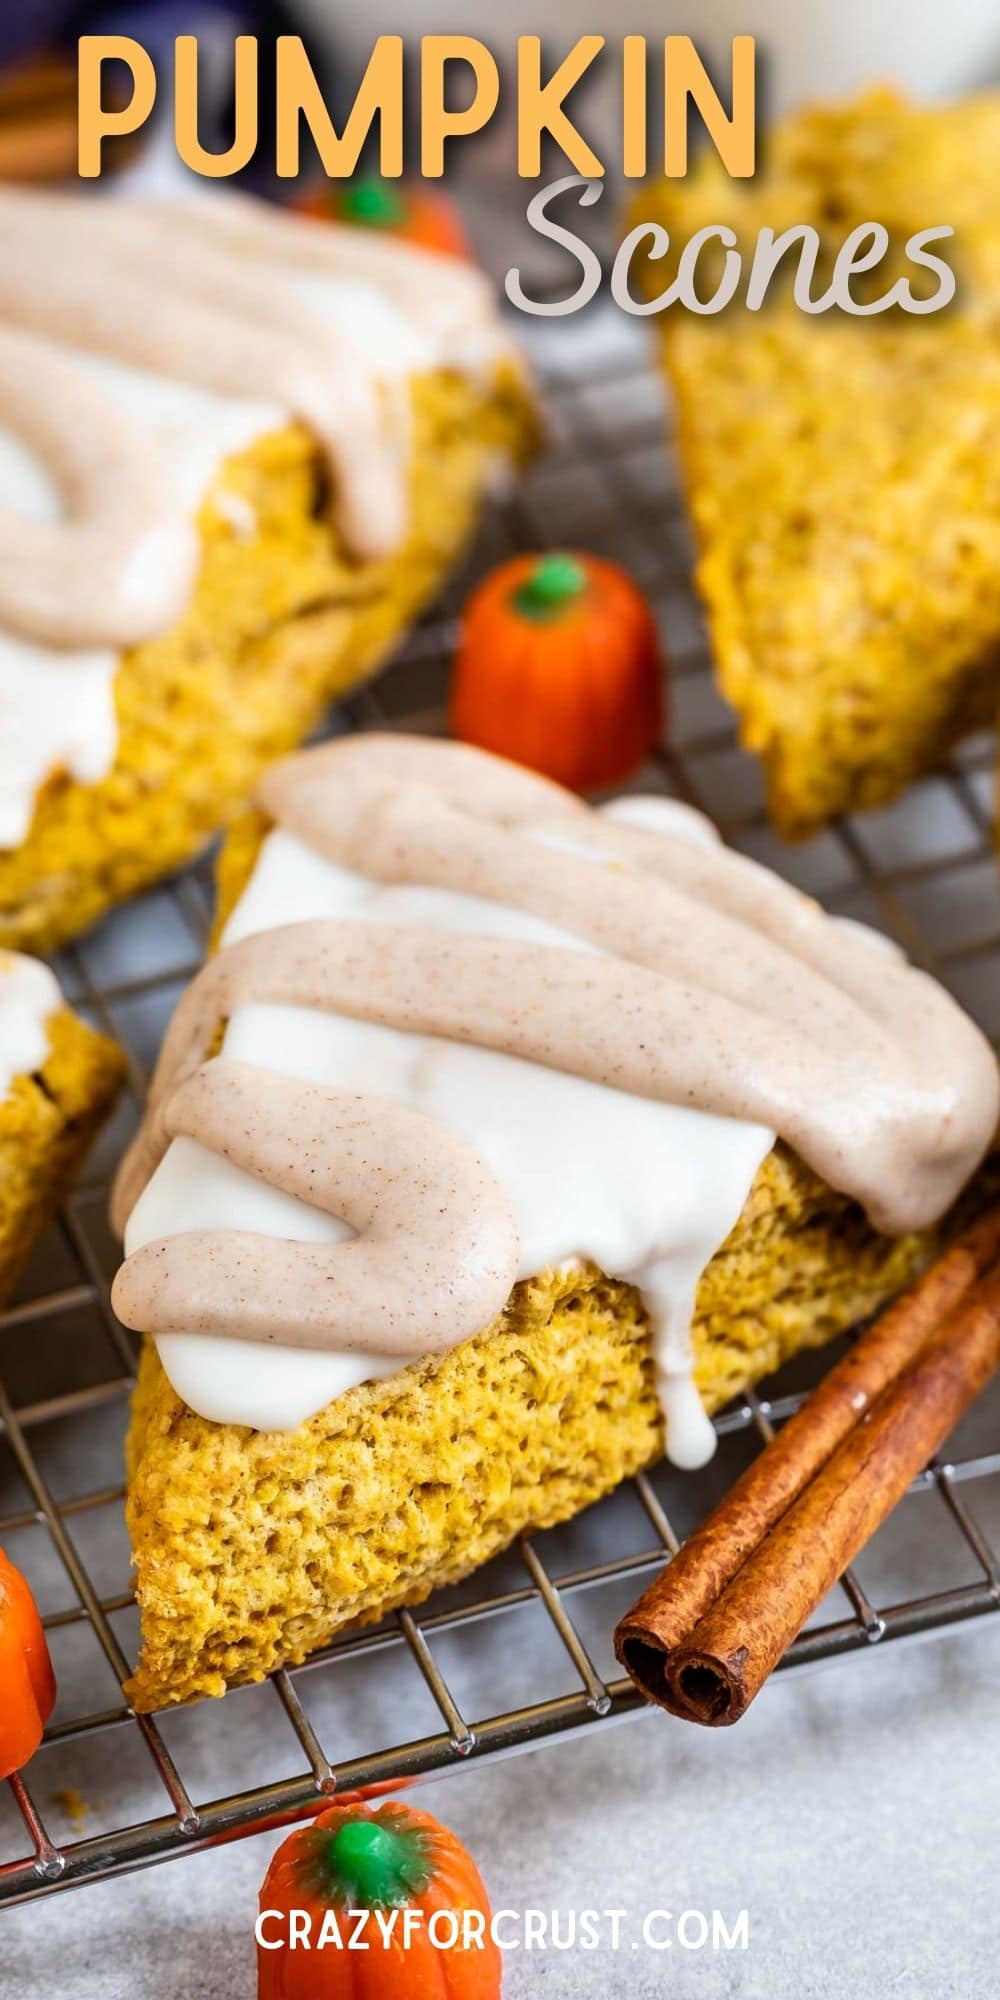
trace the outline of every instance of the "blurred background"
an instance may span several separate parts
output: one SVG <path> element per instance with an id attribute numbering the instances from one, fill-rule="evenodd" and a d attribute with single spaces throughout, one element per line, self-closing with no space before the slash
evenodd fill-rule
<path id="1" fill-rule="evenodd" d="M 148 185 L 184 178 L 172 147 L 169 56 L 175 35 L 194 32 L 200 38 L 202 141 L 208 147 L 226 145 L 231 103 L 231 43 L 237 33 L 254 33 L 261 41 L 261 148 L 246 178 L 262 193 L 287 197 L 290 189 L 275 182 L 266 138 L 272 127 L 267 46 L 280 33 L 302 33 L 335 120 L 349 106 L 375 37 L 379 32 L 401 32 L 415 43 L 422 33 L 453 30 L 479 35 L 500 59 L 506 82 L 516 35 L 542 29 L 553 63 L 585 32 L 606 32 L 611 48 L 601 76 L 574 97 L 574 115 L 611 162 L 620 155 L 618 88 L 613 52 L 622 33 L 692 33 L 720 85 L 728 72 L 728 48 L 732 34 L 754 32 L 758 38 L 764 116 L 812 96 L 832 96 L 872 80 L 891 80 L 919 96 L 949 95 L 1000 77 L 1000 7 L 991 0 L 790 0 L 702 0 L 694 20 L 689 9 L 632 0 L 625 12 L 569 0 L 548 0 L 544 7 L 521 0 L 499 18 L 489 0 L 451 0 L 431 9 L 421 0 L 382 0 L 376 12 L 344 0 L 137 0 L 117 6 L 94 0 L 30 0 L 30 4 L 0 6 L 0 178 L 71 177 L 75 167 L 75 42 L 80 33 L 125 33 L 140 39 L 153 55 L 160 79 L 157 116 L 138 140 L 117 154 L 116 166 Z M 525 195 L 512 178 L 513 89 L 506 89 L 497 118 L 482 138 L 455 148 L 457 178 L 473 211 L 488 191 L 509 183 L 510 212 L 523 218 Z"/>

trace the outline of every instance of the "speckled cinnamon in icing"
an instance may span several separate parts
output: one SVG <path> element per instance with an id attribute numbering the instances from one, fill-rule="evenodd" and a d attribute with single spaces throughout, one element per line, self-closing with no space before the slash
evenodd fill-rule
<path id="1" fill-rule="evenodd" d="M 639 1285 L 655 1331 L 670 1449 L 685 1463 L 705 1455 L 710 1434 L 691 1391 L 689 1324 L 698 1277 L 736 1219 L 776 1133 L 887 1232 L 924 1226 L 944 1213 L 986 1150 L 997 1124 L 1000 1084 L 989 1046 L 943 990 L 754 864 L 725 850 L 699 817 L 662 801 L 626 801 L 602 814 L 528 773 L 457 745 L 369 735 L 289 758 L 264 779 L 260 800 L 276 823 L 219 952 L 182 1000 L 165 1041 L 145 1124 L 121 1171 L 114 1204 L 128 1253 L 114 1290 L 122 1318 L 157 1335 L 168 1373 L 202 1412 L 260 1425 L 298 1421 L 348 1382 L 467 1337 L 502 1311 L 513 1277 L 578 1256 Z M 323 1375 L 322 1350 L 340 1358 L 367 1350 L 353 1373 Z M 283 1200 L 264 1216 L 246 1193 L 258 1179 Z M 226 1163 L 225 1186 L 200 1177 L 209 1154 Z M 443 1237 L 432 1191 L 450 1186 Z M 400 1104 L 421 1120 L 393 1139 Z M 322 1253 L 271 1238 L 316 1237 Z M 254 1110 L 254 1070 L 262 1071 L 260 1119 Z M 307 1094 L 269 1072 L 309 1079 Z M 456 1138 L 469 1148 L 468 1167 L 456 1166 Z M 223 1058 L 208 1059 L 224 1023 Z"/>
<path id="2" fill-rule="evenodd" d="M 338 523 L 351 549 L 366 560 L 392 553 L 406 531 L 409 379 L 440 367 L 480 375 L 504 347 L 488 284 L 479 271 L 400 242 L 281 214 L 240 196 L 210 192 L 182 205 L 0 188 L 0 719 L 0 846 L 24 837 L 36 786 L 60 766 L 87 783 L 105 775 L 117 741 L 111 687 L 119 650 L 167 631 L 187 606 L 199 561 L 195 512 L 224 457 L 294 418 L 308 425 L 328 459 Z"/>

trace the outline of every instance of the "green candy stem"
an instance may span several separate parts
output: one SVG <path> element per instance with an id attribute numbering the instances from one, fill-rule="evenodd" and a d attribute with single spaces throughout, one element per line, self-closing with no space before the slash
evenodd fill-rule
<path id="1" fill-rule="evenodd" d="M 550 552 L 540 558 L 525 581 L 517 590 L 514 597 L 515 608 L 524 616 L 535 621 L 542 621 L 556 617 L 567 607 L 575 603 L 587 589 L 586 571 L 578 558 L 563 552 Z"/>
<path id="2" fill-rule="evenodd" d="M 430 1875 L 423 1838 L 418 1831 L 396 1831 L 374 1819 L 360 1818 L 341 1825 L 327 1848 L 327 1862 L 333 1893 L 341 1892 L 355 1908 L 400 1907 L 427 1885 Z"/>
<path id="3" fill-rule="evenodd" d="M 406 219 L 406 208 L 402 196 L 386 182 L 373 178 L 360 180 L 344 189 L 341 198 L 341 213 L 344 219 L 352 223 L 375 227 L 391 228 L 400 226 Z"/>

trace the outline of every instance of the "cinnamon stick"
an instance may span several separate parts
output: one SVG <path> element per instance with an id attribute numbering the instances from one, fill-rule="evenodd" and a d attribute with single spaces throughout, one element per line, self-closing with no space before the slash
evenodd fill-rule
<path id="1" fill-rule="evenodd" d="M 817 1604 L 936 1451 L 1000 1362 L 1000 1213 L 997 1208 L 954 1244 L 862 1338 L 779 1433 L 621 1622 L 614 1637 L 618 1659 L 649 1698 L 685 1718 L 715 1725 L 738 1720 Z"/>

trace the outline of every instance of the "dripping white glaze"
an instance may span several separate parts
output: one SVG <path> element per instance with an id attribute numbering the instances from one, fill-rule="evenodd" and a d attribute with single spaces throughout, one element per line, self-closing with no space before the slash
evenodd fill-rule
<path id="1" fill-rule="evenodd" d="M 597 816 L 557 788 L 478 752 L 411 739 L 366 736 L 287 760 L 263 780 L 262 798 L 277 820 L 215 957 L 183 1000 L 165 1042 L 145 1123 L 119 1174 L 115 1205 L 127 1252 L 114 1297 L 128 1324 L 152 1331 L 177 1391 L 204 1415 L 268 1428 L 294 1425 L 352 1383 L 469 1336 L 500 1312 L 513 1279 L 584 1259 L 639 1287 L 651 1321 L 671 1456 L 691 1466 L 707 1456 L 713 1438 L 692 1384 L 689 1328 L 699 1276 L 737 1219 L 777 1130 L 888 1230 L 922 1226 L 946 1209 L 985 1150 L 996 1124 L 1000 1083 L 990 1049 L 945 993 L 892 954 L 877 977 L 865 935 L 839 929 L 809 900 L 721 847 L 705 821 L 663 801 L 627 800 Z M 459 1305 L 452 1251 L 430 1263 L 444 1174 L 448 1215 L 470 1252 Z M 418 1125 L 412 1180 L 388 1131 L 388 1105 Z M 489 1216 L 482 1267 L 473 1258 L 473 1182 Z M 333 1146 L 347 1205 L 322 1195 Z M 346 1243 L 340 1213 L 357 1213 L 359 1236 Z M 205 1061 L 224 1022 L 222 1059 Z M 378 1212 L 364 1207 L 374 1174 Z"/>
<path id="2" fill-rule="evenodd" d="M 118 735 L 113 685 L 119 654 L 112 646 L 56 646 L 5 627 L 0 616 L 0 850 L 17 846 L 27 835 L 38 790 L 52 771 L 63 770 L 82 783 L 99 783 L 113 764 Z M 95 384 L 112 408 L 152 442 L 160 458 L 164 481 L 174 485 L 189 533 L 192 576 L 197 553 L 192 520 L 225 460 L 284 422 L 279 408 L 208 395 L 185 384 L 95 356 L 73 354 L 73 365 L 83 381 Z M 53 476 L 21 440 L 0 427 L 0 508 L 25 519 L 54 522 L 61 518 L 62 500 Z M 223 506 L 226 490 L 223 482 L 215 490 Z"/>
<path id="3" fill-rule="evenodd" d="M 417 373 L 448 366 L 481 372 L 503 347 L 482 274 L 397 243 L 371 243 L 363 231 L 329 228 L 274 214 L 240 197 L 205 194 L 186 204 L 108 200 L 0 189 L 0 849 L 16 847 L 27 835 L 39 787 L 57 770 L 88 784 L 106 776 L 118 745 L 113 681 L 122 647 L 169 629 L 189 599 L 199 559 L 194 516 L 229 456 L 299 416 L 334 459 L 342 527 L 361 554 L 385 552 L 404 532 L 408 439 L 405 382 Z"/>
<path id="4" fill-rule="evenodd" d="M 0 951 L 0 1102 L 6 1097 L 16 1076 L 31 1074 L 45 1062 L 49 1046 L 47 1024 L 49 1018 L 61 1003 L 59 988 L 52 974 L 44 964 L 19 954 Z"/>

